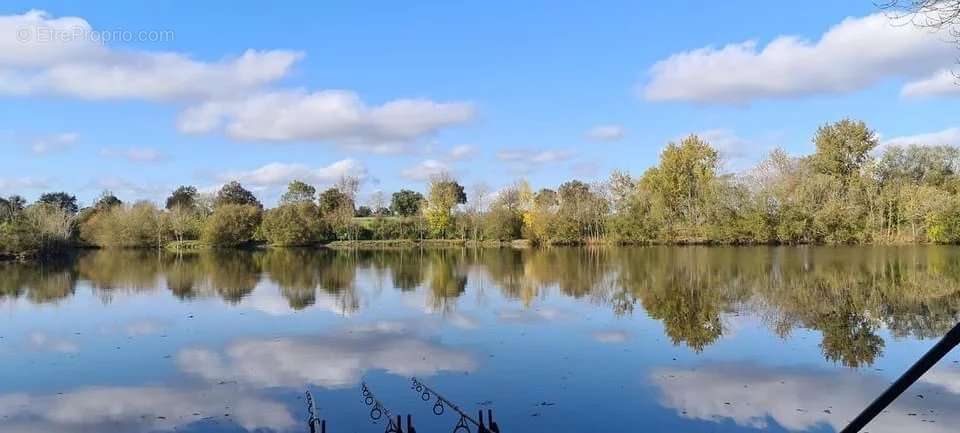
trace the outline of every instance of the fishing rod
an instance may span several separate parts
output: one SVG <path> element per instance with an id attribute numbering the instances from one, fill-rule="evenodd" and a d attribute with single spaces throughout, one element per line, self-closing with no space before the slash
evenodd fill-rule
<path id="1" fill-rule="evenodd" d="M 313 397 L 309 389 L 306 393 L 306 400 L 308 407 L 308 425 L 311 433 L 326 433 L 326 421 L 322 420 L 318 417 Z"/>
<path id="2" fill-rule="evenodd" d="M 861 431 L 865 426 L 885 409 L 924 374 L 960 343 L 960 323 L 958 323 L 934 346 L 915 363 L 886 390 L 843 429 L 840 433 L 856 433 Z"/>
<path id="3" fill-rule="evenodd" d="M 483 409 L 479 410 L 479 421 L 473 418 L 452 401 L 444 397 L 417 378 L 411 377 L 412 389 L 419 393 L 423 401 L 428 402 L 435 396 L 436 402 L 433 407 L 433 413 L 438 416 L 442 416 L 445 410 L 445 406 L 456 412 L 460 417 L 458 422 L 453 429 L 453 433 L 471 433 L 468 423 L 473 424 L 477 429 L 478 433 L 500 433 L 499 427 L 493 418 L 493 413 L 491 409 L 487 411 L 489 426 L 484 424 Z"/>
<path id="4" fill-rule="evenodd" d="M 369 415 L 372 420 L 377 421 L 386 415 L 387 423 L 385 433 L 404 433 L 402 426 L 402 418 L 398 414 L 394 420 L 392 413 L 375 395 L 366 382 L 361 382 L 361 389 L 365 404 L 372 407 Z M 407 414 L 407 428 L 406 433 L 417 433 L 412 421 L 412 416 Z"/>

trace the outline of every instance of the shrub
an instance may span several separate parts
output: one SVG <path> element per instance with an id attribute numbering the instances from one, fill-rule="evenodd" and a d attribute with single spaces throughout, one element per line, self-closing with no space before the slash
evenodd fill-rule
<path id="1" fill-rule="evenodd" d="M 241 246 L 253 242 L 261 220 L 261 211 L 258 207 L 251 205 L 226 204 L 216 208 L 212 214 L 207 218 L 204 224 L 201 239 L 205 244 L 216 247 L 222 247 Z"/>
<path id="2" fill-rule="evenodd" d="M 324 236 L 324 225 L 320 217 L 318 206 L 311 202 L 300 202 L 302 203 L 287 204 L 268 211 L 263 215 L 262 232 L 265 238 L 270 244 L 280 246 L 300 246 L 309 245 L 319 242 Z"/>
<path id="3" fill-rule="evenodd" d="M 164 243 L 169 237 L 169 231 L 167 215 L 150 202 L 141 202 L 131 206 L 114 206 L 104 209 L 95 211 L 80 224 L 80 237 L 82 241 L 90 245 L 108 248 L 132 248 L 155 247 Z"/>
<path id="4" fill-rule="evenodd" d="M 489 212 L 483 217 L 483 238 L 487 240 L 512 240 L 517 239 L 521 236 L 522 221 L 521 216 L 518 212 L 503 206 L 496 206 L 491 208 Z"/>
<path id="5" fill-rule="evenodd" d="M 0 225 L 0 255 L 27 257 L 48 255 L 63 251 L 72 242 L 74 230 L 74 217 L 69 211 L 54 205 L 40 203 L 28 207 L 18 214 Z"/>

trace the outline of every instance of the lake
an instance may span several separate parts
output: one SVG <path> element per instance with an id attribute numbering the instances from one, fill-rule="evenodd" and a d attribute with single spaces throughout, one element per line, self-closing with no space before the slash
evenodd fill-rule
<path id="1" fill-rule="evenodd" d="M 412 414 L 418 432 L 450 432 L 460 419 L 448 407 L 440 417 L 433 414 L 435 395 L 426 403 L 410 383 L 413 376 L 474 416 L 478 409 L 492 409 L 502 432 L 828 432 L 838 430 L 953 326 L 960 310 L 960 246 L 912 246 L 908 247 L 678 247 L 513 249 L 447 249 L 380 251 L 288 250 L 209 252 L 179 256 L 148 251 L 88 251 L 62 262 L 38 264 L 0 263 L 0 432 L 306 432 L 308 412 L 304 391 L 310 391 L 329 432 L 384 432 L 384 420 L 372 420 L 361 389 L 361 382 L 394 414 Z M 954 432 L 960 423 L 960 353 L 952 353 L 870 426 L 869 432 Z"/>

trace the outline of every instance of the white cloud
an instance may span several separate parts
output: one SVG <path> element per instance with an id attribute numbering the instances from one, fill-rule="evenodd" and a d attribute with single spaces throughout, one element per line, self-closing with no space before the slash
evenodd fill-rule
<path id="1" fill-rule="evenodd" d="M 248 50 L 238 57 L 225 59 L 217 62 L 201 62 L 178 53 L 137 51 L 112 49 L 88 37 L 75 37 L 70 35 L 89 34 L 93 30 L 87 21 L 78 17 L 55 18 L 43 11 L 34 10 L 21 15 L 0 16 L 0 94 L 17 95 L 60 95 L 92 100 L 115 99 L 131 99 L 156 101 L 201 99 L 228 96 L 258 88 L 285 76 L 303 54 L 285 50 L 262 51 Z M 66 37 L 42 39 L 55 32 Z"/>
<path id="2" fill-rule="evenodd" d="M 534 150 L 529 149 L 504 149 L 497 152 L 496 157 L 507 164 L 512 171 L 523 174 L 532 172 L 546 165 L 563 162 L 569 160 L 573 155 L 571 151 L 560 149 Z"/>
<path id="3" fill-rule="evenodd" d="M 943 41 L 938 35 L 907 25 L 894 25 L 886 15 L 879 13 L 864 17 L 848 18 L 830 29 L 816 42 L 793 36 L 780 36 L 761 49 L 755 41 L 730 44 L 721 48 L 707 47 L 675 54 L 655 64 L 650 71 L 651 78 L 641 90 L 645 99 L 657 101 L 689 101 L 705 103 L 745 103 L 756 99 L 797 97 L 817 94 L 844 93 L 863 89 L 887 78 L 911 78 L 930 74 L 951 65 L 955 57 L 954 46 Z"/>
<path id="4" fill-rule="evenodd" d="M 456 145 L 436 158 L 426 159 L 413 166 L 402 169 L 400 173 L 402 177 L 414 181 L 422 182 L 430 179 L 435 176 L 445 173 L 449 174 L 454 172 L 453 165 L 457 162 L 472 156 L 476 153 L 476 149 L 472 145 Z"/>
<path id="5" fill-rule="evenodd" d="M 87 189 L 100 190 L 109 190 L 125 201 L 132 201 L 141 199 L 152 200 L 158 199 L 164 196 L 168 192 L 167 188 L 159 185 L 151 184 L 146 185 L 125 179 L 113 176 L 106 176 L 93 180 L 87 187 Z"/>
<path id="6" fill-rule="evenodd" d="M 587 138 L 594 141 L 616 141 L 621 139 L 625 136 L 626 132 L 625 128 L 620 125 L 614 125 L 599 125 L 592 128 L 585 134 Z"/>
<path id="7" fill-rule="evenodd" d="M 433 159 L 428 159 L 414 166 L 402 170 L 401 175 L 408 179 L 416 181 L 427 181 L 432 177 L 439 174 L 452 172 L 451 171 L 449 164 L 445 162 Z"/>
<path id="8" fill-rule="evenodd" d="M 30 148 L 31 152 L 37 155 L 44 155 L 65 150 L 78 140 L 79 134 L 71 132 L 60 133 L 42 137 L 36 139 L 31 143 Z"/>
<path id="9" fill-rule="evenodd" d="M 227 136 L 239 140 L 282 141 L 337 141 L 350 148 L 383 153 L 394 153 L 404 150 L 404 144 L 435 132 L 445 127 L 465 123 L 473 118 L 474 110 L 471 104 L 459 102 L 442 103 L 421 99 L 403 99 L 391 101 L 379 106 L 367 106 L 354 92 L 343 90 L 327 90 L 310 93 L 301 91 L 285 91 L 261 93 L 240 99 L 211 101 L 184 111 L 178 122 L 179 129 L 186 133 L 206 133 L 222 129 Z"/>
<path id="10" fill-rule="evenodd" d="M 941 131 L 904 136 L 895 137 L 888 140 L 884 140 L 882 147 L 892 146 L 921 145 L 941 145 L 960 146 L 960 128 L 955 127 L 946 129 Z"/>
<path id="11" fill-rule="evenodd" d="M 325 166 L 313 168 L 303 164 L 274 162 L 249 171 L 234 171 L 223 173 L 217 177 L 224 182 L 236 180 L 242 183 L 260 187 L 268 187 L 283 186 L 294 180 L 299 180 L 313 184 L 325 184 L 333 182 L 344 176 L 354 176 L 363 179 L 367 177 L 367 170 L 361 162 L 351 159 L 344 159 Z"/>
<path id="12" fill-rule="evenodd" d="M 735 172 L 747 169 L 753 166 L 768 153 L 771 147 L 758 141 L 745 139 L 737 135 L 734 131 L 727 129 L 711 129 L 694 133 L 709 144 L 720 153 L 724 171 Z M 678 138 L 674 141 L 679 141 L 683 138 Z"/>
<path id="13" fill-rule="evenodd" d="M 960 81 L 954 71 L 948 69 L 944 69 L 935 73 L 929 77 L 908 83 L 902 88 L 901 95 L 908 97 L 919 97 L 944 96 L 960 94 Z"/>
<path id="14" fill-rule="evenodd" d="M 66 17 L 54 18 L 44 11 L 31 10 L 21 15 L 0 16 L 0 50 L 0 65 L 31 68 L 48 66 L 66 61 L 80 61 L 86 57 L 94 56 L 100 53 L 101 47 L 87 39 L 64 40 L 59 38 L 42 41 L 38 30 L 54 30 L 70 35 L 76 30 L 83 32 L 91 31 L 91 27 L 86 20 L 76 17 Z M 17 32 L 26 32 L 21 35 Z"/>
<path id="15" fill-rule="evenodd" d="M 598 163 L 591 161 L 582 161 L 571 165 L 570 169 L 572 174 L 576 177 L 582 177 L 587 178 L 596 176 L 600 172 L 600 167 Z"/>
<path id="16" fill-rule="evenodd" d="M 545 164 L 564 161 L 571 157 L 571 152 L 564 150 L 547 150 L 533 154 L 529 161 L 540 164 Z"/>
<path id="17" fill-rule="evenodd" d="M 0 178 L 0 191 L 7 193 L 22 193 L 22 190 L 28 190 L 43 189 L 49 187 L 48 180 L 30 177 L 19 177 L 17 178 Z"/>
<path id="18" fill-rule="evenodd" d="M 34 10 L 21 15 L 0 16 L 0 95 L 54 95 L 90 100 L 135 100 L 191 104 L 180 115 L 177 127 L 185 133 L 206 133 L 220 130 L 233 139 L 254 141 L 335 141 L 349 148 L 384 153 L 401 151 L 406 143 L 434 133 L 443 128 L 469 121 L 474 115 L 473 105 L 461 102 L 442 103 L 423 99 L 398 99 L 369 107 L 353 92 L 346 90 L 276 90 L 267 88 L 286 77 L 303 56 L 301 52 L 285 50 L 247 50 L 238 56 L 212 61 L 200 61 L 178 52 L 140 51 L 108 47 L 92 38 L 75 36 L 96 31 L 81 17 L 54 17 L 43 11 Z M 43 34 L 69 35 L 53 40 L 40 40 Z"/>
<path id="19" fill-rule="evenodd" d="M 470 145 L 457 145 L 450 149 L 448 153 L 448 159 L 453 161 L 457 161 L 466 158 L 475 154 L 475 148 Z"/>
<path id="20" fill-rule="evenodd" d="M 104 148 L 100 150 L 100 155 L 109 158 L 121 158 L 131 162 L 136 162 L 140 163 L 149 162 L 157 162 L 165 159 L 165 155 L 156 149 L 141 147 L 133 147 L 131 148 L 118 149 L 112 148 Z"/>
<path id="21" fill-rule="evenodd" d="M 365 373 L 372 370 L 380 370 L 399 376 L 429 376 L 444 371 L 473 371 L 477 364 L 469 354 L 440 346 L 409 334 L 404 327 L 388 326 L 356 327 L 338 335 L 296 339 L 246 340 L 231 344 L 222 356 L 207 349 L 189 349 L 181 351 L 178 357 L 178 364 L 182 370 L 210 381 L 236 380 L 242 384 L 263 387 L 289 386 L 298 387 L 308 384 L 328 388 L 343 388 L 356 385 Z"/>

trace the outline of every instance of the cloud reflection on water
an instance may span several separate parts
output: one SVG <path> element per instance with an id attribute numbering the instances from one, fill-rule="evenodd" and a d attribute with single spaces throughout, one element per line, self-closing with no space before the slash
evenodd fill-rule
<path id="1" fill-rule="evenodd" d="M 43 332 L 33 332 L 28 337 L 29 347 L 34 350 L 55 352 L 73 354 L 79 352 L 79 345 L 74 341 L 64 338 L 50 335 Z"/>
<path id="2" fill-rule="evenodd" d="M 811 431 L 827 425 L 838 431 L 883 391 L 890 382 L 884 377 L 848 370 L 824 370 L 802 367 L 769 367 L 751 364 L 721 364 L 700 366 L 694 369 L 660 368 L 651 371 L 651 381 L 659 391 L 662 405 L 675 410 L 684 418 L 716 422 L 731 420 L 740 426 L 767 429 L 771 421 L 791 431 Z M 960 422 L 960 392 L 960 373 L 954 368 L 940 367 L 898 399 L 887 411 L 870 424 L 869 431 L 873 433 L 894 433 L 907 432 L 928 433 L 955 432 Z"/>
<path id="3" fill-rule="evenodd" d="M 227 345 L 222 354 L 205 348 L 184 349 L 178 355 L 177 362 L 182 371 L 213 381 L 237 381 L 241 384 L 259 387 L 300 387 L 307 384 L 333 389 L 355 386 L 366 372 L 376 370 L 402 376 L 430 376 L 444 371 L 465 372 L 472 371 L 478 366 L 472 355 L 464 351 L 443 347 L 438 343 L 416 335 L 403 322 L 377 322 L 371 325 L 351 328 L 348 332 L 319 336 L 266 339 L 244 339 Z"/>
<path id="4" fill-rule="evenodd" d="M 40 432 L 71 433 L 93 432 L 102 433 L 139 433 L 181 430 L 195 423 L 205 422 L 238 426 L 249 432 L 260 430 L 281 431 L 291 428 L 297 423 L 287 408 L 281 403 L 247 395 L 239 396 L 233 391 L 221 387 L 201 389 L 158 387 L 93 387 L 52 395 L 9 394 L 0 396 L 0 431 L 7 433 L 36 433 Z"/>

